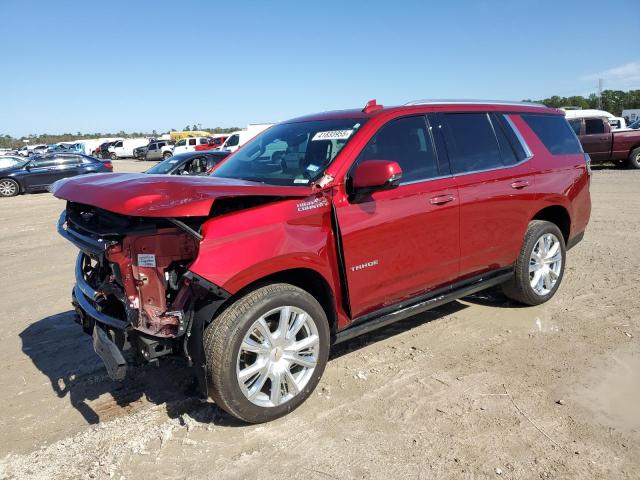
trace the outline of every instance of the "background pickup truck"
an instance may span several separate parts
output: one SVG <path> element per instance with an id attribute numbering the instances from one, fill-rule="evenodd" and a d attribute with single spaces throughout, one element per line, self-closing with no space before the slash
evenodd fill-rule
<path id="1" fill-rule="evenodd" d="M 590 155 L 592 162 L 604 162 L 611 161 L 621 165 L 626 163 L 631 168 L 640 169 L 640 130 L 630 130 L 612 131 L 608 119 L 604 117 L 594 117 L 590 118 L 575 118 L 568 121 L 578 136 L 585 152 Z"/>

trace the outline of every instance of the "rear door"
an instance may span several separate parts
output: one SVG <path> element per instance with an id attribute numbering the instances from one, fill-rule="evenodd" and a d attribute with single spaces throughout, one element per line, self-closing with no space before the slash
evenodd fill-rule
<path id="1" fill-rule="evenodd" d="M 195 147 L 197 144 L 197 139 L 195 138 L 188 138 L 187 141 L 187 147 L 186 151 L 195 151 Z"/>
<path id="2" fill-rule="evenodd" d="M 590 155 L 592 161 L 597 162 L 608 161 L 612 145 L 612 136 L 609 125 L 607 120 L 603 118 L 584 118 L 584 133 L 580 138 L 584 151 Z"/>
<path id="3" fill-rule="evenodd" d="M 362 199 L 349 198 L 335 203 L 343 247 L 352 317 L 357 317 L 426 292 L 451 281 L 458 275 L 459 250 L 459 207 L 457 187 L 446 166 L 439 163 L 432 135 L 425 116 L 421 115 L 392 120 L 380 128 L 363 149 L 350 171 L 366 160 L 390 160 L 398 162 L 403 171 L 402 183 L 395 189 L 377 191 Z"/>
<path id="4" fill-rule="evenodd" d="M 536 197 L 533 191 L 534 175 L 529 160 L 531 154 L 516 133 L 508 115 L 477 112 L 434 114 L 434 124 L 443 133 L 452 170 L 458 190 L 460 205 L 460 277 L 467 277 L 511 265 L 519 252 L 529 219 L 532 201 Z"/>

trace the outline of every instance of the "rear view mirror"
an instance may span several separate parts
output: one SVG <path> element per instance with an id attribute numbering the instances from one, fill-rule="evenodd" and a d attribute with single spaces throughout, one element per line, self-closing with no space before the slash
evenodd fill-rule
<path id="1" fill-rule="evenodd" d="M 367 160 L 358 165 L 352 177 L 354 192 L 369 192 L 397 187 L 402 177 L 402 170 L 397 162 L 388 160 Z"/>

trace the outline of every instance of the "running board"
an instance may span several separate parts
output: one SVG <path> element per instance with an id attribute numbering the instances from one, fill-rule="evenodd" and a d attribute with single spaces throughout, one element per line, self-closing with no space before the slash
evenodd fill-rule
<path id="1" fill-rule="evenodd" d="M 376 312 L 354 319 L 352 325 L 337 333 L 333 339 L 334 344 L 340 343 L 366 333 L 429 310 L 464 297 L 503 283 L 511 278 L 513 274 L 512 268 L 480 276 L 430 292 L 421 296 L 392 306 L 386 307 Z"/>

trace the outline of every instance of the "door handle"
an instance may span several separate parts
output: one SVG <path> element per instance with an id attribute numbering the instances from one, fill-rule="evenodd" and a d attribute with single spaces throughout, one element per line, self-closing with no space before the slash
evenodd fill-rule
<path id="1" fill-rule="evenodd" d="M 438 196 L 435 196 L 430 199 L 430 203 L 433 205 L 442 205 L 451 202 L 455 199 L 454 196 L 450 195 L 442 195 Z"/>
<path id="2" fill-rule="evenodd" d="M 511 187 L 515 189 L 522 189 L 528 186 L 529 186 L 529 181 L 524 180 L 520 180 L 512 183 L 511 182 Z"/>

